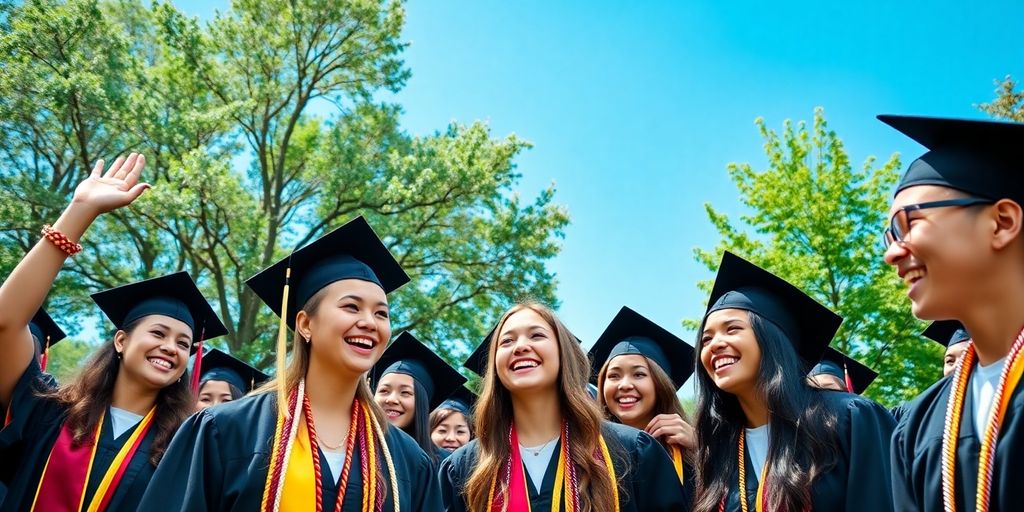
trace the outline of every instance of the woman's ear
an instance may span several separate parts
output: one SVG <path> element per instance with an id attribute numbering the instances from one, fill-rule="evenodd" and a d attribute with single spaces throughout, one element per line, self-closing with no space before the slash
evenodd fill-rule
<path id="1" fill-rule="evenodd" d="M 311 317 L 304 310 L 300 310 L 296 315 L 296 320 L 295 324 L 297 333 L 307 342 L 309 342 L 311 338 Z"/>
<path id="2" fill-rule="evenodd" d="M 118 357 L 121 357 L 124 351 L 124 345 L 127 338 L 127 333 L 123 330 L 118 330 L 114 336 L 114 347 Z"/>

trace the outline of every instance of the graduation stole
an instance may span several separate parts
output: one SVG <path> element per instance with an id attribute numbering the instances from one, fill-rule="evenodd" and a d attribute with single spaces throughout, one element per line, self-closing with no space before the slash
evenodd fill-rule
<path id="1" fill-rule="evenodd" d="M 670 451 L 673 463 L 674 468 L 679 479 L 681 483 L 685 483 L 684 480 L 684 473 L 683 458 L 681 449 L 673 443 L 670 447 Z"/>
<path id="2" fill-rule="evenodd" d="M 514 424 L 510 427 L 509 438 L 510 456 L 504 467 L 504 480 L 507 493 L 498 491 L 497 473 L 492 477 L 487 512 L 531 512 L 531 508 L 525 472 L 520 452 L 517 433 Z M 570 441 L 568 423 L 563 420 L 560 438 L 560 449 L 552 495 L 551 512 L 560 512 L 563 495 L 565 500 L 565 512 L 575 512 L 580 509 L 578 482 L 575 464 L 571 463 Z M 599 438 L 599 450 L 595 450 L 594 456 L 596 460 L 602 460 L 608 471 L 613 491 L 614 511 L 619 512 L 618 482 L 607 445 L 602 434 Z"/>
<path id="3" fill-rule="evenodd" d="M 100 417 L 92 438 L 77 446 L 73 442 L 74 434 L 66 422 L 62 425 L 57 439 L 46 462 L 33 502 L 32 511 L 81 511 L 83 506 L 86 492 L 105 415 L 105 411 Z M 105 473 L 86 510 L 90 512 L 102 512 L 107 508 L 119 483 L 142 440 L 150 428 L 155 411 L 155 406 L 144 417 L 117 454 Z"/>
<path id="4" fill-rule="evenodd" d="M 738 445 L 738 469 L 739 491 L 739 500 L 742 512 L 748 512 L 748 506 L 746 494 L 745 442 L 745 435 L 741 432 L 739 436 Z M 767 495 L 765 491 L 767 478 L 767 463 L 762 470 L 758 485 L 755 507 L 756 512 L 762 512 L 767 509 Z M 720 500 L 719 511 L 723 512 L 725 511 L 727 495 Z"/>
<path id="5" fill-rule="evenodd" d="M 279 414 L 260 512 L 291 511 L 323 511 L 321 469 L 316 433 L 308 398 L 305 394 L 304 379 L 289 394 L 287 414 Z M 400 508 L 396 471 L 382 429 L 368 406 L 354 398 L 349 431 L 345 442 L 346 456 L 339 482 L 338 500 L 327 509 L 341 512 L 355 451 L 359 450 L 361 464 L 357 469 L 362 478 L 362 501 L 361 512 L 382 512 L 388 488 L 383 471 L 386 466 L 390 479 L 394 510 L 398 512 Z"/>
<path id="6" fill-rule="evenodd" d="M 979 452 L 979 462 L 975 503 L 975 511 L 988 511 L 989 507 L 992 478 L 994 470 L 995 452 L 1003 418 L 1009 405 L 1010 399 L 1024 371 L 1024 329 L 1022 329 L 1011 348 L 999 379 L 995 395 L 995 406 L 988 417 Z M 956 512 L 955 482 L 956 453 L 963 407 L 970 375 L 977 357 L 973 340 L 958 361 L 953 372 L 951 393 L 947 402 L 942 449 L 942 482 L 944 511 L 949 512 Z"/>

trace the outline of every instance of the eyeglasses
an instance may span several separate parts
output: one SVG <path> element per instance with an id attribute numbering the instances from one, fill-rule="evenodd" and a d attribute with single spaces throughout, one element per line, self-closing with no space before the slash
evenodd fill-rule
<path id="1" fill-rule="evenodd" d="M 913 211 L 935 208 L 948 207 L 966 207 L 987 204 L 995 204 L 994 200 L 979 198 L 959 198 L 907 205 L 896 211 L 891 218 L 889 227 L 884 230 L 882 240 L 883 250 L 887 250 L 894 243 L 903 243 L 910 229 L 908 214 Z"/>

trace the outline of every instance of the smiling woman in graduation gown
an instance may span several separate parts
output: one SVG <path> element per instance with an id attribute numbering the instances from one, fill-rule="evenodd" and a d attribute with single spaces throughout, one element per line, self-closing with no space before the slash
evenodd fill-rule
<path id="1" fill-rule="evenodd" d="M 201 411 L 187 421 L 174 438 L 141 503 L 140 510 L 289 511 L 329 510 L 356 511 L 435 510 L 440 507 L 436 475 L 428 458 L 408 435 L 387 423 L 373 399 L 364 375 L 379 359 L 391 335 L 387 294 L 410 280 L 364 219 L 360 216 L 251 278 L 247 283 L 280 317 L 277 378 L 250 396 Z M 285 325 L 294 329 L 293 356 L 285 369 Z"/>
<path id="2" fill-rule="evenodd" d="M 842 319 L 786 281 L 730 253 L 724 254 L 699 334 L 701 342 L 697 363 L 698 403 L 696 426 L 698 441 L 698 477 L 695 509 L 702 512 L 756 510 L 808 510 L 885 512 L 893 509 L 888 483 L 890 471 L 888 449 L 894 421 L 889 412 L 874 402 L 847 392 L 815 389 L 809 385 L 805 376 L 821 356 L 838 329 Z"/>
<path id="3" fill-rule="evenodd" d="M 492 336 L 485 359 L 484 384 L 475 413 L 478 438 L 459 448 L 442 465 L 439 473 L 445 511 L 553 511 L 557 510 L 598 511 L 668 511 L 685 510 L 682 486 L 666 451 L 646 432 L 604 420 L 585 388 L 590 372 L 586 355 L 551 310 L 539 304 L 526 303 L 514 307 L 504 314 Z"/>
<path id="4" fill-rule="evenodd" d="M 592 369 L 591 381 L 597 384 L 599 404 L 607 419 L 643 430 L 658 439 L 672 458 L 677 475 L 682 482 L 688 507 L 694 493 L 695 483 L 691 457 L 695 444 L 694 432 L 687 420 L 676 393 L 693 372 L 693 347 L 671 333 L 628 307 L 623 306 L 590 350 Z"/>
<path id="5" fill-rule="evenodd" d="M 41 372 L 28 322 L 41 303 L 66 257 L 77 250 L 72 241 L 78 240 L 98 214 L 129 204 L 146 188 L 136 182 L 145 160 L 139 155 L 118 159 L 104 175 L 100 161 L 90 177 L 76 188 L 75 197 L 53 228 L 65 238 L 56 243 L 53 232 L 30 251 L 0 288 L 0 396 L 4 416 L 0 437 L 0 472 L 8 481 L 8 493 L 0 510 L 91 511 L 137 510 L 140 498 L 174 430 L 191 411 L 192 402 L 185 373 L 190 348 L 204 336 L 215 337 L 227 332 L 191 279 L 184 271 L 94 294 L 93 298 L 117 329 L 112 341 L 102 344 L 70 383 L 58 388 L 53 378 Z M 34 337 L 48 337 L 53 344 L 53 333 L 43 326 Z"/>
<path id="6" fill-rule="evenodd" d="M 436 446 L 431 439 L 429 412 L 439 406 L 448 396 L 465 383 L 466 379 L 440 357 L 409 332 L 402 332 L 387 350 L 371 372 L 372 382 L 375 388 L 375 401 L 384 411 L 390 423 L 408 433 L 427 454 L 436 469 L 451 452 Z"/>

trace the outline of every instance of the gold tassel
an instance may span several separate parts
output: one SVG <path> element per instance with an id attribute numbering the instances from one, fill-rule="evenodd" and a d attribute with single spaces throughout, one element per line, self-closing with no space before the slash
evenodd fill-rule
<path id="1" fill-rule="evenodd" d="M 289 293 L 291 269 L 290 265 L 286 268 L 285 284 L 283 290 L 282 304 L 278 332 L 276 347 L 276 366 L 277 398 L 279 413 L 284 416 L 290 418 L 292 413 L 287 408 L 288 394 L 285 371 L 287 352 L 287 326 Z"/>

